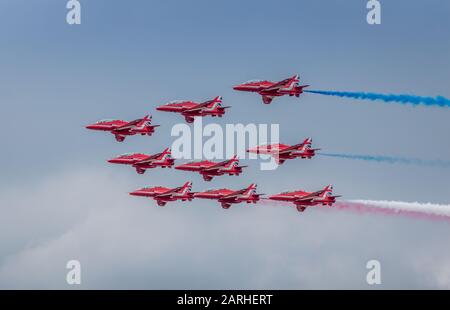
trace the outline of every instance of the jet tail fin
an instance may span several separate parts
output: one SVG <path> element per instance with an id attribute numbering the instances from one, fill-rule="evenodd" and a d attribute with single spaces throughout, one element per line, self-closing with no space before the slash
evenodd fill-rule
<path id="1" fill-rule="evenodd" d="M 171 152 L 170 148 L 166 147 L 168 148 L 166 148 L 160 153 L 159 154 L 158 159 L 164 160 L 165 159 L 171 158 Z"/>
<path id="2" fill-rule="evenodd" d="M 230 168 L 232 166 L 237 166 L 239 162 L 238 156 L 236 155 L 233 156 L 233 157 L 229 159 L 225 166 L 226 168 Z"/>
<path id="3" fill-rule="evenodd" d="M 295 145 L 290 148 L 295 149 L 302 149 L 300 150 L 310 149 L 312 144 L 312 139 L 310 138 L 306 138 L 303 142 Z"/>
<path id="4" fill-rule="evenodd" d="M 253 194 L 255 194 L 257 186 L 257 185 L 253 183 L 249 185 L 249 186 L 243 194 L 244 196 L 249 197 Z"/>
<path id="5" fill-rule="evenodd" d="M 192 188 L 192 182 L 189 181 L 187 182 L 182 186 L 181 191 L 182 194 L 185 194 L 190 192 Z"/>
<path id="6" fill-rule="evenodd" d="M 152 116 L 148 114 L 144 116 L 136 125 L 138 127 L 140 127 L 144 125 L 149 125 L 151 122 Z"/>
<path id="7" fill-rule="evenodd" d="M 332 195 L 333 187 L 332 185 L 328 185 L 323 189 L 322 198 L 324 198 Z"/>

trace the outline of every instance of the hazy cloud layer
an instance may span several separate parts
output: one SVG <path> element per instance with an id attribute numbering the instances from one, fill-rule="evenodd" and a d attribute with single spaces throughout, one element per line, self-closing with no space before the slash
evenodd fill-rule
<path id="1" fill-rule="evenodd" d="M 365 264 L 370 259 L 379 259 L 382 265 L 382 288 L 450 288 L 450 251 L 448 247 L 450 227 L 448 223 L 369 214 L 362 214 L 329 209 L 309 209 L 301 215 L 292 208 L 264 204 L 250 207 L 239 205 L 225 211 L 213 202 L 172 203 L 163 208 L 157 207 L 153 201 L 128 196 L 125 189 L 132 189 L 133 185 L 127 178 L 115 179 L 105 170 L 95 171 L 69 171 L 57 174 L 24 191 L 6 189 L 1 194 L 1 245 L 0 288 L 74 288 L 65 284 L 66 262 L 71 259 L 79 259 L 82 265 L 82 288 L 245 288 L 370 288 L 365 282 Z"/>

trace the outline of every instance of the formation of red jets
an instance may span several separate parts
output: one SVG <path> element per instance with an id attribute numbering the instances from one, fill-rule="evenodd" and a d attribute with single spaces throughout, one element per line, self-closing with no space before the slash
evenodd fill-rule
<path id="1" fill-rule="evenodd" d="M 165 206 L 167 202 L 179 200 L 184 201 L 191 201 L 195 198 L 217 200 L 225 210 L 233 204 L 242 203 L 256 203 L 261 199 L 291 202 L 299 212 L 303 212 L 307 207 L 317 205 L 332 206 L 338 196 L 332 194 L 333 189 L 331 185 L 314 192 L 307 192 L 301 190 L 286 192 L 261 198 L 262 194 L 256 193 L 257 184 L 250 184 L 246 189 L 234 190 L 225 188 L 210 190 L 202 192 L 192 192 L 192 182 L 187 182 L 183 185 L 175 188 L 160 187 L 146 187 L 133 191 L 129 195 L 153 198 L 159 206 Z M 296 75 L 278 82 L 264 81 L 249 81 L 232 88 L 239 91 L 255 92 L 262 96 L 264 104 L 270 104 L 273 98 L 286 95 L 298 97 L 308 85 L 299 85 L 299 76 Z M 180 113 L 188 123 L 194 122 L 194 118 L 207 116 L 222 117 L 230 106 L 222 106 L 222 97 L 218 96 L 210 100 L 199 103 L 188 100 L 173 101 L 157 107 L 156 110 L 160 111 Z M 90 125 L 86 126 L 87 129 L 110 132 L 118 142 L 123 142 L 127 136 L 140 135 L 151 136 L 159 125 L 152 125 L 152 116 L 146 115 L 145 117 L 131 121 L 117 120 L 102 120 Z M 205 161 L 194 161 L 175 166 L 175 169 L 199 173 L 205 181 L 211 181 L 215 176 L 230 175 L 240 176 L 245 166 L 239 166 L 239 160 L 236 155 L 231 158 L 221 162 Z M 141 153 L 133 153 L 123 154 L 109 160 L 108 163 L 128 165 L 132 166 L 138 174 L 143 174 L 146 170 L 159 167 L 164 168 L 172 168 L 176 162 L 171 155 L 170 149 L 166 148 L 160 153 L 149 155 Z M 307 138 L 303 142 L 293 145 L 280 144 L 262 145 L 247 150 L 247 152 L 261 154 L 268 154 L 274 157 L 278 164 L 283 164 L 286 160 L 296 158 L 311 159 L 319 149 L 312 148 L 312 138 Z"/>

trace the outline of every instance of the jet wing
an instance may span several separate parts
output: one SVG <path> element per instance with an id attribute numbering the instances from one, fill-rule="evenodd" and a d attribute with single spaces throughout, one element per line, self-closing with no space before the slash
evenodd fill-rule
<path id="1" fill-rule="evenodd" d="M 158 194 L 153 197 L 157 198 L 168 198 L 172 197 L 173 192 L 172 190 L 167 192 L 159 194 Z"/>
<path id="2" fill-rule="evenodd" d="M 236 198 L 240 195 L 244 193 L 247 189 L 244 189 L 236 191 L 233 192 L 222 196 L 221 199 L 231 199 Z"/>
<path id="3" fill-rule="evenodd" d="M 315 198 L 316 198 L 323 193 L 323 190 L 319 191 L 317 191 L 309 194 L 305 196 L 297 198 L 293 201 L 296 203 L 301 202 L 310 202 Z"/>
<path id="4" fill-rule="evenodd" d="M 202 110 L 208 106 L 212 101 L 206 101 L 206 102 L 196 105 L 196 106 L 185 110 L 184 113 L 191 113 L 198 112 Z"/>
<path id="5" fill-rule="evenodd" d="M 161 154 L 162 153 L 160 153 L 152 155 L 147 158 L 144 159 L 137 162 L 135 163 L 140 164 L 145 164 L 150 163 L 154 160 L 158 158 Z"/>
<path id="6" fill-rule="evenodd" d="M 134 126 L 138 124 L 143 119 L 138 119 L 134 120 L 125 124 L 114 129 L 116 131 L 125 131 L 132 128 Z"/>
<path id="7" fill-rule="evenodd" d="M 167 193 L 156 195 L 155 194 L 154 198 L 168 198 L 172 197 L 172 193 Z"/>
<path id="8" fill-rule="evenodd" d="M 182 187 L 178 187 L 176 188 L 170 189 L 167 191 L 160 194 L 155 195 L 155 197 L 162 198 L 168 198 L 172 197 L 173 193 L 177 192 L 177 191 L 181 190 Z"/>
<path id="9" fill-rule="evenodd" d="M 290 153 L 290 152 L 299 148 L 303 146 L 303 143 L 299 144 L 297 144 L 283 149 L 278 151 L 279 154 L 283 154 Z"/>
<path id="10" fill-rule="evenodd" d="M 304 203 L 308 203 L 312 202 L 313 198 L 300 198 L 293 201 L 296 204 Z"/>
<path id="11" fill-rule="evenodd" d="M 202 169 L 204 171 L 212 171 L 216 170 L 221 167 L 225 166 L 229 161 L 225 161 L 218 163 L 206 168 Z"/>
<path id="12" fill-rule="evenodd" d="M 286 79 L 284 80 L 267 87 L 262 90 L 264 91 L 276 91 L 285 86 L 285 84 L 291 79 Z"/>
<path id="13" fill-rule="evenodd" d="M 233 193 L 233 191 L 228 189 L 222 188 L 224 189 L 210 190 L 209 190 L 205 192 L 200 192 L 195 195 L 195 197 L 205 198 L 210 199 L 216 199 L 221 200 L 221 199 L 229 194 Z"/>

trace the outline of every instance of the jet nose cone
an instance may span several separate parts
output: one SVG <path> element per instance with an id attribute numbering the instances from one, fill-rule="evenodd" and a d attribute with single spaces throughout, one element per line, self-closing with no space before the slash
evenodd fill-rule
<path id="1" fill-rule="evenodd" d="M 87 129 L 93 129 L 95 126 L 91 124 L 92 125 L 88 125 L 84 127 Z"/>
<path id="2" fill-rule="evenodd" d="M 129 195 L 136 196 L 138 195 L 138 192 L 137 191 L 133 191 L 129 193 Z"/>
<path id="3" fill-rule="evenodd" d="M 115 163 L 118 161 L 116 160 L 118 159 L 115 158 L 107 160 L 108 163 Z"/>

